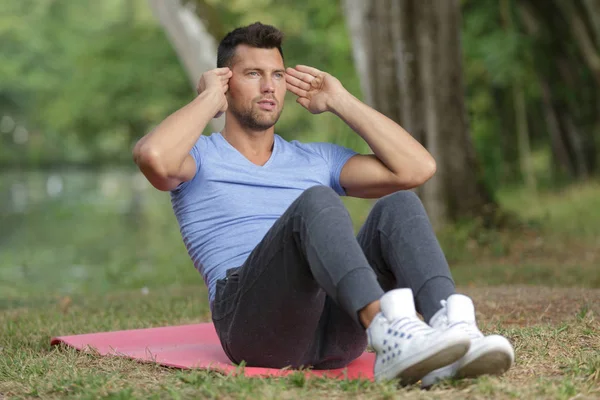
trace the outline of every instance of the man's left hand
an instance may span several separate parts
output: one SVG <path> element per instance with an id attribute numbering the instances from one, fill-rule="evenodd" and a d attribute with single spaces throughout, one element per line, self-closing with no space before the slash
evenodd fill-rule
<path id="1" fill-rule="evenodd" d="M 348 93 L 339 80 L 327 73 L 312 67 L 299 65 L 294 68 L 286 68 L 286 78 L 287 90 L 298 96 L 297 102 L 313 114 L 318 114 L 327 111 L 331 111 L 331 104 L 338 98 Z"/>

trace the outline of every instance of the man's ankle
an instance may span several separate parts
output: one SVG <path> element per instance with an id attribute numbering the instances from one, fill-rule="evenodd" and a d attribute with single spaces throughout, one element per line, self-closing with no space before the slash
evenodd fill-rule
<path id="1" fill-rule="evenodd" d="M 372 321 L 379 312 L 381 311 L 380 302 L 378 299 L 363 308 L 358 312 L 360 321 L 365 329 L 369 327 Z"/>

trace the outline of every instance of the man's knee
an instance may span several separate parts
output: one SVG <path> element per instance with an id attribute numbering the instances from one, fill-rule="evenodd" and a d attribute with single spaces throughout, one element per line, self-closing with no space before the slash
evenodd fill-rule
<path id="1" fill-rule="evenodd" d="M 322 222 L 329 223 L 329 218 L 350 217 L 338 194 L 331 188 L 324 186 L 314 186 L 304 191 L 297 200 L 295 211 L 296 215 L 301 216 L 304 221 L 311 223 L 316 220 Z"/>
<path id="2" fill-rule="evenodd" d="M 419 197 L 414 192 L 407 190 L 399 191 L 383 197 L 377 201 L 372 210 L 372 216 L 385 224 L 391 223 L 393 224 L 410 218 L 419 215 L 426 216 L 426 211 Z"/>
<path id="3" fill-rule="evenodd" d="M 383 197 L 376 203 L 376 206 L 384 209 L 393 209 L 394 211 L 417 212 L 421 212 L 423 209 L 423 205 L 419 197 L 413 191 L 407 190 L 402 190 Z"/>
<path id="4" fill-rule="evenodd" d="M 299 198 L 299 207 L 304 210 L 322 210 L 323 208 L 336 207 L 343 207 L 343 204 L 337 193 L 332 189 L 326 186 L 314 186 L 304 191 Z"/>

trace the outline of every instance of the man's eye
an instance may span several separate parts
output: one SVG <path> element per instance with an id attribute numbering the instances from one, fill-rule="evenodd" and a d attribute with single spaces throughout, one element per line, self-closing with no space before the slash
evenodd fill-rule
<path id="1" fill-rule="evenodd" d="M 280 79 L 284 77 L 283 73 L 276 73 L 275 76 L 276 78 Z"/>
<path id="2" fill-rule="evenodd" d="M 256 71 L 252 71 L 248 73 L 250 74 L 248 75 L 254 76 L 258 76 L 258 73 Z"/>

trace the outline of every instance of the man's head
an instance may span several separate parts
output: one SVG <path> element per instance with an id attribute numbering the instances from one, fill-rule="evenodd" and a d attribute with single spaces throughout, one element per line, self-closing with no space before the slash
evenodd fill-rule
<path id="1" fill-rule="evenodd" d="M 238 28 L 227 34 L 219 45 L 217 56 L 217 67 L 229 67 L 234 73 L 229 81 L 228 102 L 228 112 L 237 119 L 242 126 L 255 130 L 265 130 L 273 126 L 277 121 L 283 109 L 283 104 L 286 91 L 285 70 L 281 45 L 283 38 L 283 33 L 272 26 L 262 24 L 257 22 L 249 26 Z"/>

